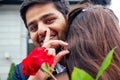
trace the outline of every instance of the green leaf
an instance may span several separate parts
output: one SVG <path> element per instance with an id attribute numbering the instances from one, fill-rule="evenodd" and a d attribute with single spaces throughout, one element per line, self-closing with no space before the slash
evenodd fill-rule
<path id="1" fill-rule="evenodd" d="M 12 80 L 12 76 L 14 72 L 15 68 L 15 63 L 11 63 L 11 64 L 8 76 L 7 80 Z"/>
<path id="2" fill-rule="evenodd" d="M 96 80 L 100 79 L 99 78 L 102 74 L 109 66 L 112 60 L 113 55 L 115 48 L 111 49 L 113 50 L 110 50 L 108 54 L 104 60 L 100 68 L 100 69 L 97 74 L 96 79 Z"/>
<path id="3" fill-rule="evenodd" d="M 71 79 L 74 80 L 94 80 L 93 77 L 83 70 L 76 67 L 75 66 L 71 75 Z"/>
<path id="4" fill-rule="evenodd" d="M 45 62 L 43 64 L 42 62 L 41 69 L 41 70 L 46 72 L 47 71 L 53 70 L 52 71 L 54 70 Z"/>
<path id="5" fill-rule="evenodd" d="M 49 66 L 48 63 L 44 62 L 44 64 L 43 62 L 40 69 L 45 72 L 48 73 L 48 77 L 50 77 L 50 76 L 55 80 L 57 80 L 54 76 L 50 71 L 54 71 L 54 69 Z"/>

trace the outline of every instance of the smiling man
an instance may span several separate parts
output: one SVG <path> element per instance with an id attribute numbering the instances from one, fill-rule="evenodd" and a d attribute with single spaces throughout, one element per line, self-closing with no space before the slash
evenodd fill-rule
<path id="1" fill-rule="evenodd" d="M 50 41 L 51 39 L 54 40 L 58 39 L 63 40 L 65 38 L 66 28 L 67 30 L 66 24 L 66 20 L 63 15 L 63 14 L 60 13 L 55 7 L 53 3 L 49 3 L 47 4 L 40 4 L 42 5 L 36 4 L 34 5 L 29 7 L 26 13 L 26 21 L 28 30 L 30 33 L 31 38 L 34 44 L 38 46 L 42 46 L 43 43 L 45 38 L 47 29 L 50 29 Z"/>
<path id="2" fill-rule="evenodd" d="M 23 20 L 27 29 L 30 34 L 30 36 L 35 46 L 45 47 L 48 48 L 52 47 L 56 48 L 57 54 L 55 58 L 56 61 L 55 62 L 54 66 L 60 61 L 63 56 L 69 53 L 69 51 L 67 50 L 61 50 L 60 46 L 61 47 L 63 47 L 68 45 L 67 43 L 63 41 L 65 38 L 67 29 L 68 29 L 67 25 L 67 21 L 66 16 L 68 12 L 68 6 L 67 8 L 68 2 L 68 0 L 64 1 L 66 0 L 24 0 L 24 1 L 21 6 L 20 13 Z M 39 71 L 38 72 L 35 76 L 27 75 L 22 74 L 22 65 L 21 63 L 17 65 L 14 73 L 12 77 L 12 80 L 44 80 L 46 79 L 43 72 Z M 38 74 L 40 75 L 37 75 Z"/>

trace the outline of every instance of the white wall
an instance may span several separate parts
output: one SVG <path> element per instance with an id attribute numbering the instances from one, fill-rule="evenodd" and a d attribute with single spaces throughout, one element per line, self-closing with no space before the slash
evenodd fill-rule
<path id="1" fill-rule="evenodd" d="M 10 65 L 13 61 L 16 64 L 20 62 L 21 62 L 22 58 L 26 56 L 27 52 L 27 32 L 21 19 L 19 13 L 19 5 L 0 5 L 0 80 L 8 80 L 6 79 L 10 68 Z M 6 58 L 7 56 L 8 58 L 8 59 Z"/>
<path id="2" fill-rule="evenodd" d="M 119 0 L 112 0 L 110 7 L 109 8 L 112 9 L 118 18 L 119 20 L 120 21 L 120 1 Z M 120 23 L 120 22 L 119 23 Z"/>

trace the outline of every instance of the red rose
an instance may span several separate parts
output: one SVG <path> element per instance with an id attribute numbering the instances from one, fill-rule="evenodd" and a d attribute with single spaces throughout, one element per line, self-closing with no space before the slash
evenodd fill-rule
<path id="1" fill-rule="evenodd" d="M 28 75 L 35 75 L 36 73 L 40 68 L 43 62 L 44 64 L 44 62 L 49 63 L 47 64 L 51 66 L 53 64 L 54 60 L 54 56 L 52 55 L 48 55 L 48 50 L 45 49 L 47 48 L 40 47 L 36 47 L 38 48 L 33 49 L 29 55 L 22 61 L 23 66 L 22 69 L 22 73 Z"/>

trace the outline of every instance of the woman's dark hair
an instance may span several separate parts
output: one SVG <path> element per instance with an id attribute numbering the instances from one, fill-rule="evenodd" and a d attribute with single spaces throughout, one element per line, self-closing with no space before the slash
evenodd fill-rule
<path id="1" fill-rule="evenodd" d="M 20 14 L 27 28 L 26 21 L 26 17 L 25 16 L 27 11 L 29 7 L 35 4 L 42 4 L 53 3 L 54 4 L 56 9 L 62 13 L 65 18 L 66 18 L 66 16 L 69 11 L 68 7 L 69 3 L 69 1 L 67 0 L 24 0 L 24 1 L 21 6 L 20 10 Z"/>
<path id="2" fill-rule="evenodd" d="M 66 58 L 67 67 L 69 75 L 70 75 L 72 71 L 75 66 L 84 70 L 94 77 L 95 78 L 97 73 L 100 68 L 102 62 L 106 56 L 109 51 L 113 48 L 116 47 L 112 61 L 109 67 L 103 74 L 100 79 L 101 80 L 120 80 L 120 27 L 118 21 L 115 16 L 113 12 L 109 9 L 102 6 L 94 5 L 91 6 L 84 9 L 78 8 L 74 10 L 70 13 L 68 21 L 70 23 L 68 24 L 69 28 L 67 38 L 66 40 L 68 43 L 69 44 L 68 49 L 70 52 L 71 53 L 67 55 Z"/>

